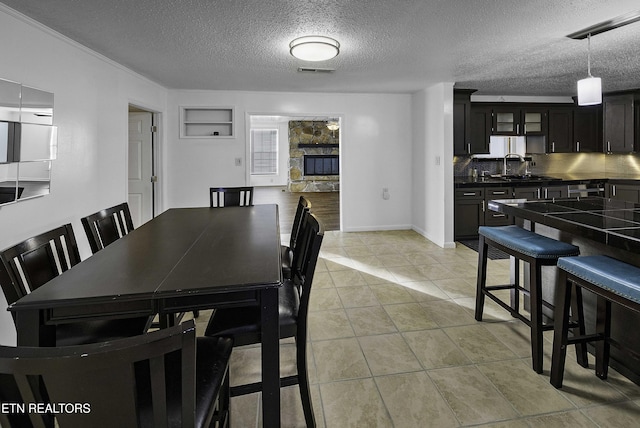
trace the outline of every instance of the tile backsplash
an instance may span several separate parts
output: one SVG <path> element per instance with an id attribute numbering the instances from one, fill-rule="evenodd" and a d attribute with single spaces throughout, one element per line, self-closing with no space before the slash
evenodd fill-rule
<path id="1" fill-rule="evenodd" d="M 594 176 L 617 177 L 629 175 L 634 176 L 640 176 L 640 154 L 614 154 L 592 153 L 555 153 L 551 154 L 530 154 L 531 160 L 528 170 L 533 174 L 541 175 L 564 174 L 593 174 Z M 473 159 L 467 156 L 455 156 L 454 161 L 454 176 L 469 176 L 475 167 L 479 174 L 483 171 L 488 171 L 489 174 L 502 174 L 503 165 L 502 161 L 478 159 Z M 515 160 L 510 160 L 509 165 L 511 169 L 510 173 L 519 174 L 525 174 L 526 164 Z"/>

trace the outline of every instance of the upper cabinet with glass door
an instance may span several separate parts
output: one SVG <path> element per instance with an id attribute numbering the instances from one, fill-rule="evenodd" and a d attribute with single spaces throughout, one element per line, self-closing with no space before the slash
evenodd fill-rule
<path id="1" fill-rule="evenodd" d="M 515 136 L 538 135 L 545 135 L 547 130 L 547 113 L 546 109 L 540 108 L 523 108 L 519 106 L 498 106 L 493 108 L 493 135 L 511 135 Z"/>

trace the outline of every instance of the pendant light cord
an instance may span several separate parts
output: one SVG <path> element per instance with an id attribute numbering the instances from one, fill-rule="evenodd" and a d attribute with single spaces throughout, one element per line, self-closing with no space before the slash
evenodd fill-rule
<path id="1" fill-rule="evenodd" d="M 590 64 L 590 43 L 591 33 L 589 33 L 587 37 L 588 41 L 588 77 L 593 77 L 591 73 Z"/>

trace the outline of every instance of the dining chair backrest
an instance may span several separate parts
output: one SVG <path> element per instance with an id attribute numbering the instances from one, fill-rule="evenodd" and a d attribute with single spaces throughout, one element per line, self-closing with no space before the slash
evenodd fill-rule
<path id="1" fill-rule="evenodd" d="M 0 259 L 0 285 L 3 291 L 6 300 L 8 304 L 15 302 L 25 294 L 17 285 L 10 275 L 7 267 L 4 261 Z M 15 313 L 11 312 L 13 317 L 15 322 Z"/>
<path id="2" fill-rule="evenodd" d="M 213 208 L 235 206 L 253 206 L 253 195 L 254 187 L 238 187 L 216 188 L 212 187 L 210 190 L 210 207 Z"/>
<path id="3" fill-rule="evenodd" d="M 301 228 L 294 252 L 292 275 L 292 280 L 298 291 L 300 302 L 298 317 L 298 323 L 305 323 L 301 328 L 306 328 L 306 322 L 309 301 L 310 291 L 320 250 L 324 235 L 324 226 L 313 213 L 306 212 L 303 216 Z"/>
<path id="4" fill-rule="evenodd" d="M 81 219 L 86 234 L 92 251 L 94 254 L 105 247 L 131 232 L 134 228 L 128 203 L 127 202 L 102 210 Z"/>
<path id="5" fill-rule="evenodd" d="M 303 218 L 303 214 L 311 209 L 311 203 L 304 196 L 300 196 L 294 217 L 291 234 L 289 246 L 291 250 L 295 249 L 296 243 L 301 227 Z"/>
<path id="6" fill-rule="evenodd" d="M 22 297 L 80 262 L 80 257 L 74 233 L 71 224 L 67 224 L 47 232 L 28 239 L 1 252 L 0 257 L 14 283 L 15 293 L 11 298 Z M 16 300 L 9 301 L 10 296 L 5 295 L 9 304 Z"/>
<path id="7" fill-rule="evenodd" d="M 133 337 L 94 344 L 62 347 L 0 347 L 0 395 L 4 401 L 22 405 L 28 410 L 30 402 L 44 406 L 47 402 L 56 405 L 63 411 L 57 411 L 56 420 L 60 427 L 166 427 L 169 412 L 173 410 L 180 415 L 180 426 L 193 427 L 195 423 L 196 358 L 195 325 L 192 320 L 181 325 Z M 44 412 L 0 412 L 0 426 L 9 427 L 51 426 Z M 168 388 L 166 383 L 177 378 L 177 383 Z"/>

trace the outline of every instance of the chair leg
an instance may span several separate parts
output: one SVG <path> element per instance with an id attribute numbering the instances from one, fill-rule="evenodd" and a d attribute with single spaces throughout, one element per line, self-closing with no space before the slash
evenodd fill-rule
<path id="1" fill-rule="evenodd" d="M 303 337 L 296 338 L 296 349 L 297 369 L 298 381 L 302 405 L 306 424 L 308 428 L 315 428 L 316 425 L 311 398 L 307 365 L 306 344 L 306 335 L 302 335 Z"/>
<path id="2" fill-rule="evenodd" d="M 519 259 L 511 255 L 510 260 L 510 283 L 514 286 L 510 291 L 510 305 L 513 310 L 512 317 L 520 313 L 520 292 L 518 288 L 520 284 L 520 259 Z"/>
<path id="3" fill-rule="evenodd" d="M 558 282 L 556 290 L 556 295 L 554 313 L 554 333 L 550 381 L 553 386 L 557 388 L 562 388 L 568 338 L 569 320 L 569 313 L 571 302 L 572 283 L 568 283 L 565 271 L 559 270 Z"/>
<path id="4" fill-rule="evenodd" d="M 598 295 L 597 300 L 596 333 L 602 336 L 602 339 L 597 341 L 595 345 L 596 357 L 596 375 L 602 379 L 607 379 L 610 353 L 610 344 L 609 340 L 611 327 L 611 302 Z"/>
<path id="5" fill-rule="evenodd" d="M 571 314 L 578 325 L 576 334 L 574 329 L 574 336 L 584 336 L 586 332 L 584 317 L 584 310 L 582 296 L 582 288 L 572 283 L 575 293 L 575 298 L 571 299 Z M 583 340 L 575 344 L 576 348 L 576 357 L 578 364 L 585 368 L 588 368 L 587 345 Z"/>
<path id="6" fill-rule="evenodd" d="M 541 265 L 535 261 L 530 267 L 530 278 L 531 276 L 530 293 L 531 319 L 530 321 L 533 368 L 539 374 L 543 372 L 543 339 L 542 316 L 542 289 L 541 285 L 542 279 Z"/>
<path id="7" fill-rule="evenodd" d="M 486 285 L 487 255 L 488 251 L 488 246 L 485 241 L 484 236 L 480 234 L 479 238 L 478 251 L 478 261 L 477 284 L 476 293 L 475 316 L 476 321 L 482 321 L 485 296 L 484 292 Z"/>

